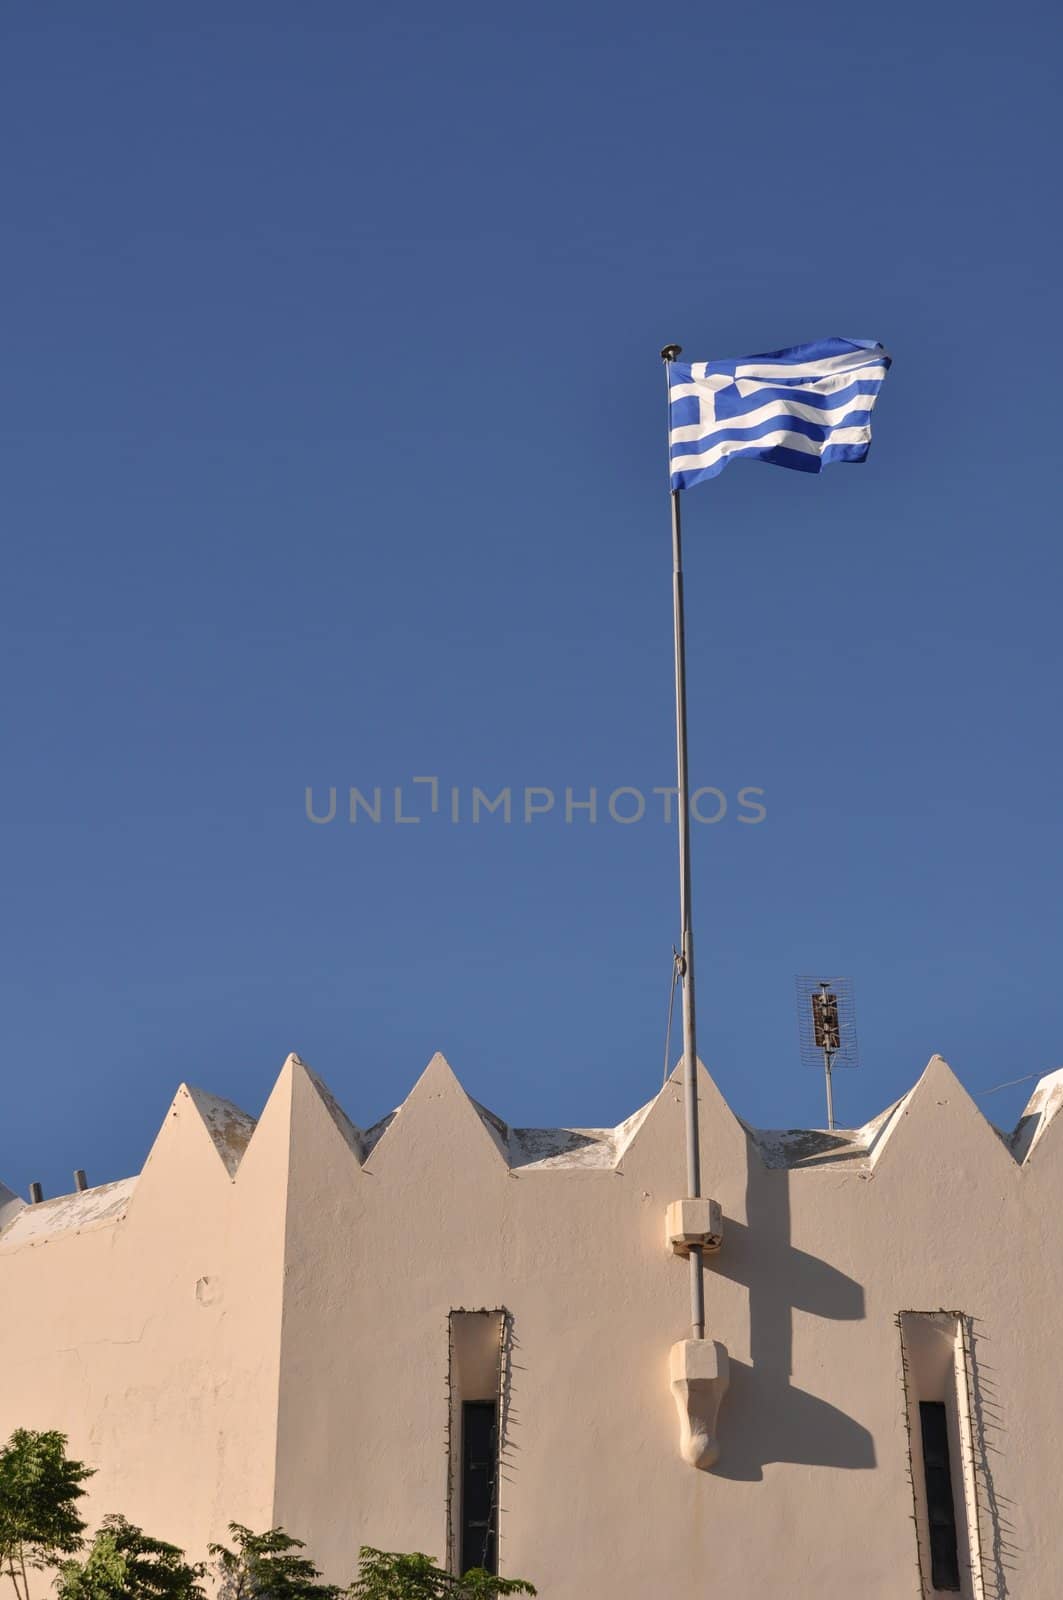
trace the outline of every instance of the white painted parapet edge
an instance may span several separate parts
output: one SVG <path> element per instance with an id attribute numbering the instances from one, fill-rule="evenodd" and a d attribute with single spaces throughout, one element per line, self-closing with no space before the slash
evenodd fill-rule
<path id="1" fill-rule="evenodd" d="M 729 1385 L 729 1359 L 725 1346 L 717 1340 L 679 1340 L 670 1349 L 670 1383 L 680 1420 L 680 1454 L 689 1465 L 707 1471 L 718 1461 L 720 1453 L 716 1432 L 719 1409 Z"/>

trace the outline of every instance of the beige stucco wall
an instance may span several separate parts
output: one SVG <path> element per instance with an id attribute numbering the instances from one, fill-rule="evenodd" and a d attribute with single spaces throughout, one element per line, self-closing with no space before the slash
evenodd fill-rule
<path id="1" fill-rule="evenodd" d="M 0 1213 L 0 1428 L 60 1426 L 98 1471 L 90 1511 L 119 1510 L 199 1554 L 229 1519 L 286 1525 L 338 1582 L 351 1577 L 359 1542 L 444 1554 L 447 1516 L 448 1316 L 452 1308 L 506 1307 L 511 1319 L 500 1531 L 501 1570 L 531 1578 L 549 1600 L 725 1600 L 919 1597 L 898 1313 L 946 1308 L 969 1317 L 982 1572 L 966 1586 L 989 1600 L 1057 1600 L 1063 1551 L 1056 1506 L 1056 1442 L 1063 1434 L 1063 1377 L 1053 1356 L 1062 1309 L 1060 1085 L 1046 1080 L 1012 1149 L 984 1120 L 944 1063 L 935 1058 L 908 1098 L 857 1135 L 775 1137 L 747 1132 L 702 1073 L 700 1099 L 705 1189 L 723 1203 L 726 1242 L 707 1270 L 708 1333 L 729 1348 L 732 1384 L 720 1417 L 721 1461 L 708 1473 L 683 1463 L 668 1375 L 669 1346 L 688 1332 L 688 1268 L 664 1246 L 664 1208 L 684 1192 L 682 1105 L 674 1084 L 620 1131 L 518 1135 L 479 1111 L 437 1056 L 386 1128 L 361 1135 L 305 1066 L 290 1057 L 255 1130 L 208 1097 L 181 1090 L 141 1176 L 109 1214 L 77 1230 L 49 1228 L 48 1206 Z"/>
<path id="2" fill-rule="evenodd" d="M 94 1466 L 89 1516 L 115 1511 L 196 1551 L 230 1519 L 266 1523 L 272 1514 L 283 1270 L 283 1166 L 268 1149 L 269 1129 L 243 1159 L 240 1184 L 234 1184 L 191 1096 L 180 1089 L 139 1178 L 102 1220 L 92 1218 L 92 1191 L 65 1206 L 75 1224 L 60 1232 L 49 1229 L 49 1213 L 60 1201 L 25 1210 L 0 1234 L 0 1438 L 16 1427 L 57 1428 L 69 1435 L 71 1452 Z"/>

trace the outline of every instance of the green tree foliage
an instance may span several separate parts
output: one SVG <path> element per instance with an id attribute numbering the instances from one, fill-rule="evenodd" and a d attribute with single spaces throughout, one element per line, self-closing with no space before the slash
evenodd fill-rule
<path id="1" fill-rule="evenodd" d="M 494 1576 L 481 1569 L 473 1569 L 459 1578 L 439 1568 L 434 1559 L 421 1554 L 399 1554 L 363 1547 L 360 1553 L 360 1574 L 347 1592 L 351 1600 L 494 1600 L 498 1597 L 517 1594 L 536 1595 L 536 1590 L 525 1581 Z"/>
<path id="2" fill-rule="evenodd" d="M 204 1592 L 198 1582 L 204 1571 L 202 1565 L 188 1565 L 180 1548 L 151 1537 L 121 1516 L 108 1516 L 104 1521 L 84 1559 L 68 1561 L 62 1565 L 57 1582 L 58 1600 L 203 1600 Z"/>
<path id="3" fill-rule="evenodd" d="M 77 1502 L 85 1493 L 82 1485 L 92 1474 L 92 1469 L 66 1455 L 67 1436 L 59 1432 L 17 1429 L 0 1452 L 0 1578 L 8 1577 L 19 1600 L 29 1600 L 28 1570 L 58 1565 L 62 1557 L 76 1553 L 82 1547 L 84 1524 L 77 1511 Z"/>
<path id="4" fill-rule="evenodd" d="M 29 1571 L 58 1566 L 57 1600 L 206 1600 L 200 1583 L 206 1567 L 187 1563 L 181 1549 L 150 1536 L 121 1516 L 107 1516 L 83 1559 L 72 1559 L 83 1549 L 85 1525 L 76 1508 L 93 1469 L 66 1456 L 66 1436 L 58 1432 L 35 1432 L 19 1429 L 0 1452 L 0 1580 L 9 1579 L 17 1600 L 30 1600 Z M 217 1600 L 496 1600 L 509 1595 L 536 1595 L 535 1589 L 526 1581 L 496 1577 L 479 1568 L 457 1577 L 439 1568 L 434 1559 L 424 1555 L 391 1553 L 363 1546 L 358 1577 L 346 1590 L 320 1582 L 320 1571 L 302 1552 L 304 1544 L 277 1527 L 258 1535 L 242 1525 L 230 1523 L 231 1548 L 216 1543 L 209 1547 L 218 1580 Z"/>
<path id="5" fill-rule="evenodd" d="M 214 1544 L 209 1547 L 210 1555 L 216 1560 L 219 1579 L 218 1600 L 339 1600 L 342 1591 L 334 1586 L 321 1584 L 319 1570 L 309 1559 L 296 1554 L 304 1548 L 303 1542 L 289 1536 L 279 1527 L 258 1535 L 238 1523 L 231 1523 L 228 1528 L 235 1548 Z"/>

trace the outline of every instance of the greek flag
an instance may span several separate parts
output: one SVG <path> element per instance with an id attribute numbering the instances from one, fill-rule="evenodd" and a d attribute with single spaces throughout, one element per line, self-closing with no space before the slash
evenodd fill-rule
<path id="1" fill-rule="evenodd" d="M 818 472 L 834 461 L 860 462 L 867 456 L 871 434 L 871 411 L 892 361 L 879 343 L 833 338 L 747 358 L 696 363 L 669 362 L 670 459 L 672 488 L 680 491 L 719 474 L 732 458 L 745 456 L 804 471 Z"/>

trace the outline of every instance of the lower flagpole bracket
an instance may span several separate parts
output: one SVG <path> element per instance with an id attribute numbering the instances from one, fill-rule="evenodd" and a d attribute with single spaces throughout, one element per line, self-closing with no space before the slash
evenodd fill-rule
<path id="1" fill-rule="evenodd" d="M 671 1347 L 669 1365 L 671 1390 L 676 1404 L 680 1427 L 680 1454 L 689 1465 L 700 1470 L 710 1470 L 720 1458 L 717 1428 L 719 1410 L 729 1385 L 729 1361 L 726 1347 L 717 1340 L 681 1340 Z"/>

